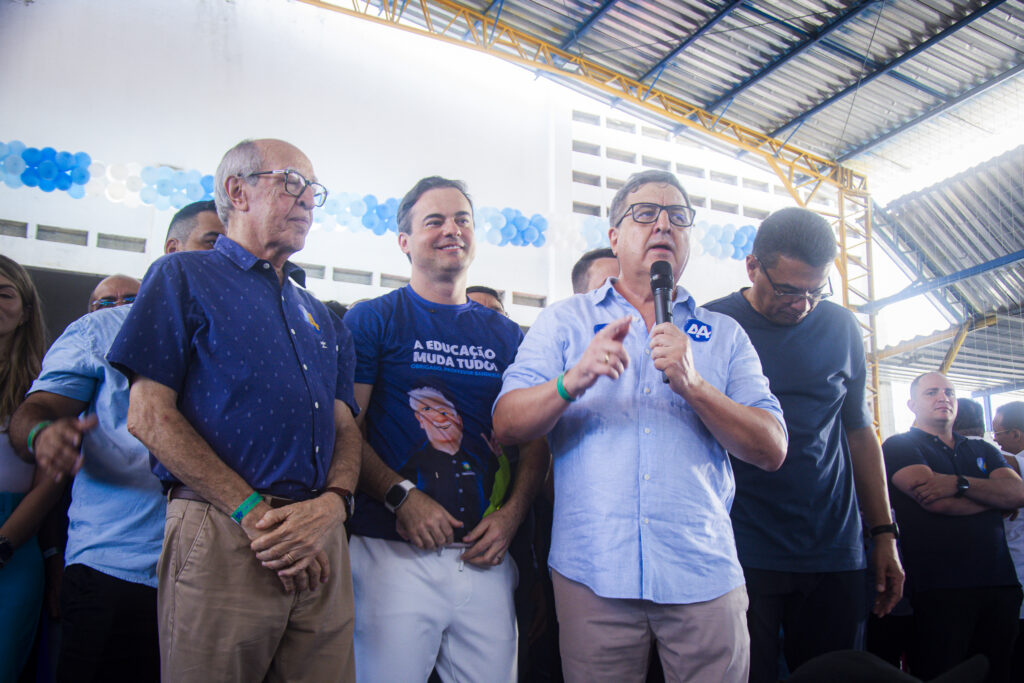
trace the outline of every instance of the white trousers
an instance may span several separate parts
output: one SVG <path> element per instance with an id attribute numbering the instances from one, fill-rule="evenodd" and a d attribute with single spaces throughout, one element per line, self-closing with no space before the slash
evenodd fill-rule
<path id="1" fill-rule="evenodd" d="M 355 628 L 354 635 L 357 683 L 424 683 L 435 666 L 444 683 L 510 683 L 516 680 L 517 633 L 513 597 L 518 572 L 509 556 L 497 567 L 481 568 L 458 560 L 465 548 L 447 548 L 431 551 L 420 550 L 408 543 L 353 535 L 349 544 L 355 603 Z"/>

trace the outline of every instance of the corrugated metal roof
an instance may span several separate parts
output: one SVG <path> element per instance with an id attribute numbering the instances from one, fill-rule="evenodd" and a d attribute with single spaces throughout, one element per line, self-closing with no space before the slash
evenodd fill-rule
<path id="1" fill-rule="evenodd" d="M 960 321 L 991 312 L 999 313 L 996 324 L 970 333 L 949 372 L 973 388 L 1020 384 L 1024 390 L 1024 319 L 1024 261 L 1019 260 L 988 270 L 982 270 L 996 259 L 1024 251 L 1024 145 L 994 159 L 937 184 L 893 201 L 884 210 L 888 220 L 879 221 L 875 228 L 886 241 L 901 245 L 900 253 L 909 273 L 917 270 L 926 280 L 963 272 L 968 276 L 946 288 L 956 302 L 952 306 Z M 888 358 L 879 365 L 883 377 L 904 379 L 939 366 L 952 341 L 944 341 Z"/>

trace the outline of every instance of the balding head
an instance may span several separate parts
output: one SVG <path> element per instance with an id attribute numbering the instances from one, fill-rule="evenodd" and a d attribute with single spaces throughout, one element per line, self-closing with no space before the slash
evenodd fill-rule
<path id="1" fill-rule="evenodd" d="M 139 290 L 140 282 L 134 278 L 119 274 L 110 276 L 100 281 L 90 295 L 88 312 L 92 312 L 106 308 L 111 308 L 132 303 Z"/>

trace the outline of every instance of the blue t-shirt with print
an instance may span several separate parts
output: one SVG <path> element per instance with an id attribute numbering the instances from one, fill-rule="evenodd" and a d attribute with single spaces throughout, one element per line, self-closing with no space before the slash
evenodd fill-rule
<path id="1" fill-rule="evenodd" d="M 491 407 L 500 389 L 502 373 L 512 361 L 523 335 L 516 323 L 472 301 L 462 305 L 442 305 L 425 300 L 407 286 L 376 299 L 358 304 L 346 314 L 345 323 L 352 333 L 357 359 L 355 382 L 374 386 L 366 412 L 366 439 L 385 464 L 413 482 L 465 525 L 456 531 L 456 541 L 473 528 L 480 519 L 503 502 L 508 493 L 510 460 L 515 460 L 514 449 L 502 449 L 493 439 Z M 395 516 L 379 502 L 360 493 L 351 527 L 354 534 L 400 541 L 395 528 Z"/>

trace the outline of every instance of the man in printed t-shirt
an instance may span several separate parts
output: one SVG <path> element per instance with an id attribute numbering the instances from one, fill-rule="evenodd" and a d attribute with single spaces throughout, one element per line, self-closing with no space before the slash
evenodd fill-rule
<path id="1" fill-rule="evenodd" d="M 443 680 L 513 681 L 516 677 L 516 630 L 512 596 L 517 570 L 505 552 L 546 472 L 546 452 L 533 444 L 522 447 L 513 481 L 507 455 L 494 440 L 490 414 L 505 368 L 511 364 L 523 334 L 510 319 L 466 298 L 466 276 L 475 251 L 472 205 L 461 182 L 431 176 L 418 182 L 398 206 L 399 246 L 413 265 L 409 286 L 356 306 L 344 318 L 353 335 L 357 357 L 355 393 L 370 448 L 364 448 L 356 515 L 352 519 L 351 559 L 356 600 L 356 672 L 359 681 L 426 680 L 434 666 Z"/>

